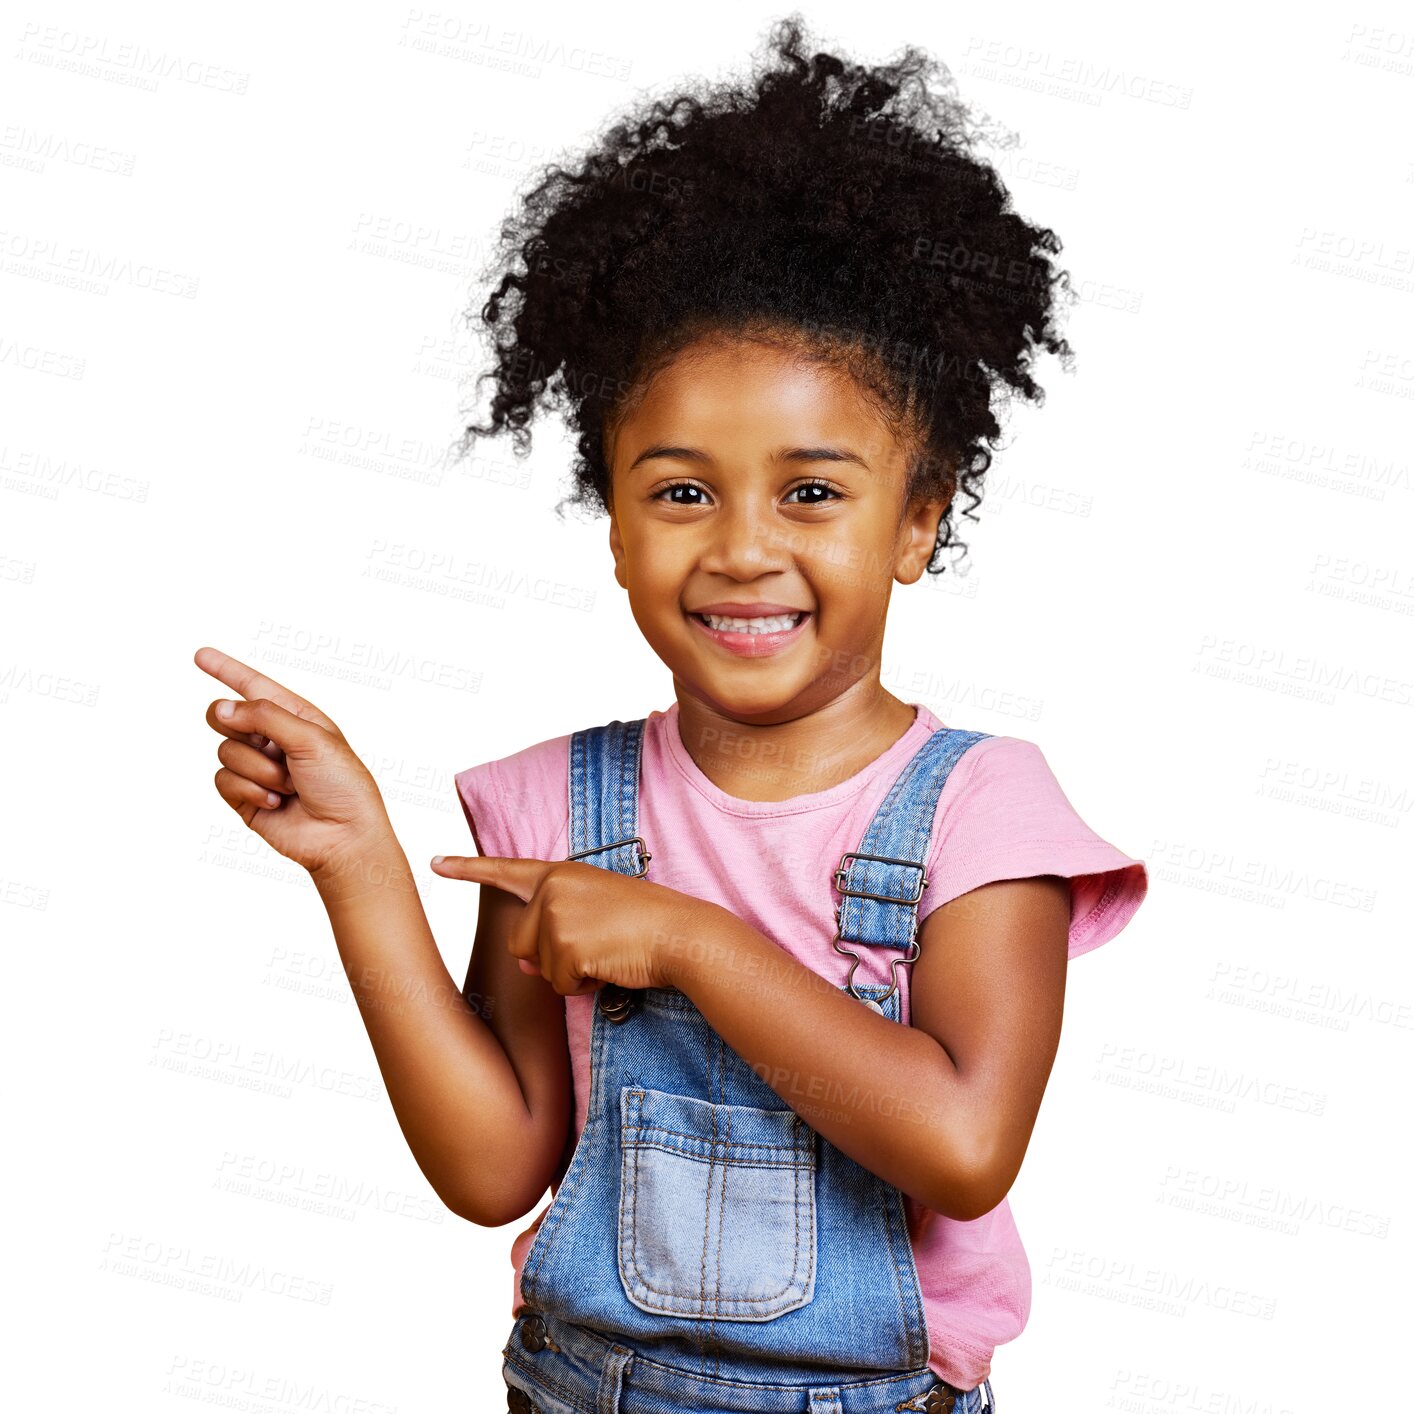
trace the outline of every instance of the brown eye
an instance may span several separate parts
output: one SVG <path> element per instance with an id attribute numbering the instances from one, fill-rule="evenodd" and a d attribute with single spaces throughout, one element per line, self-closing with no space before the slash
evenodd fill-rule
<path id="1" fill-rule="evenodd" d="M 810 483 L 804 483 L 792 489 L 788 496 L 793 495 L 797 492 L 824 492 L 825 496 L 800 501 L 796 504 L 809 505 L 816 505 L 823 504 L 829 499 L 839 497 L 839 493 L 832 486 L 822 482 L 814 482 Z"/>
<path id="2" fill-rule="evenodd" d="M 673 483 L 658 490 L 649 498 L 654 500 L 670 498 L 672 492 L 685 491 L 703 494 L 702 488 L 690 483 Z M 688 506 L 694 506 L 704 504 L 699 501 L 667 499 L 669 504 Z"/>

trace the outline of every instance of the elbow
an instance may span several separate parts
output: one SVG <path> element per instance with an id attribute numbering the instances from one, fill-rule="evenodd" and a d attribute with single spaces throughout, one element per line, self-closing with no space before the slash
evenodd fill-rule
<path id="1" fill-rule="evenodd" d="M 969 1222 L 977 1220 L 991 1212 L 1006 1198 L 1011 1186 L 1011 1181 L 998 1181 L 995 1175 L 988 1174 L 973 1179 L 962 1194 L 958 1212 L 952 1214 L 958 1221 Z"/>
<path id="2" fill-rule="evenodd" d="M 469 1204 L 463 1203 L 454 1203 L 444 1199 L 443 1201 L 448 1210 L 461 1219 L 478 1226 L 491 1228 L 503 1225 L 501 1220 L 478 1209 Z"/>
<path id="3" fill-rule="evenodd" d="M 502 1152 L 475 1155 L 457 1154 L 433 1169 L 420 1163 L 424 1175 L 447 1210 L 479 1227 L 498 1228 L 521 1220 L 535 1208 L 553 1181 L 554 1158 L 536 1162 L 534 1152 L 524 1147 L 518 1157 Z"/>
<path id="4" fill-rule="evenodd" d="M 528 1203 L 504 1192 L 491 1194 L 449 1193 L 438 1190 L 438 1196 L 448 1210 L 458 1217 L 477 1226 L 489 1228 L 499 1228 L 523 1219 L 533 1208 L 539 1196 Z"/>
<path id="5" fill-rule="evenodd" d="M 1003 1202 L 1016 1178 L 1016 1170 L 1002 1151 L 992 1149 L 961 1153 L 951 1150 L 940 1162 L 937 1182 L 931 1199 L 924 1200 L 928 1207 L 956 1221 L 971 1222 L 987 1215 Z"/>
<path id="6" fill-rule="evenodd" d="M 478 1206 L 467 1202 L 453 1202 L 443 1199 L 444 1205 L 456 1216 L 477 1226 L 488 1228 L 499 1228 L 518 1220 L 524 1213 Z"/>
<path id="7" fill-rule="evenodd" d="M 471 1195 L 445 1192 L 439 1189 L 436 1194 L 446 1209 L 454 1215 L 477 1226 L 498 1226 L 499 1223 L 489 1220 L 490 1215 L 484 1207 L 473 1200 Z"/>

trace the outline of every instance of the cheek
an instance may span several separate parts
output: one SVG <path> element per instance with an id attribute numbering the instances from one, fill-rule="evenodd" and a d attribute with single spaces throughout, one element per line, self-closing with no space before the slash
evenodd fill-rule
<path id="1" fill-rule="evenodd" d="M 677 560 L 670 547 L 661 541 L 649 537 L 639 542 L 630 558 L 633 577 L 643 584 L 658 590 L 675 579 L 680 573 Z"/>
<path id="2" fill-rule="evenodd" d="M 836 616 L 869 618 L 876 614 L 878 603 L 886 599 L 892 575 L 892 561 L 887 552 L 871 544 L 863 544 L 852 538 L 819 544 L 810 558 L 809 574 L 822 601 L 827 601 Z"/>
<path id="3" fill-rule="evenodd" d="M 632 546 L 626 556 L 627 591 L 638 617 L 661 620 L 680 614 L 680 600 L 685 571 L 680 557 L 671 546 L 647 537 Z"/>

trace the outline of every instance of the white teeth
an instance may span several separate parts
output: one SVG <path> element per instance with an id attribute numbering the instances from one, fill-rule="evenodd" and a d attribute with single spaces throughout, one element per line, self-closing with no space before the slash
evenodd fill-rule
<path id="1" fill-rule="evenodd" d="M 709 614 L 700 615 L 714 630 L 758 634 L 783 631 L 794 627 L 804 616 L 804 612 L 756 618 L 735 618 Z"/>

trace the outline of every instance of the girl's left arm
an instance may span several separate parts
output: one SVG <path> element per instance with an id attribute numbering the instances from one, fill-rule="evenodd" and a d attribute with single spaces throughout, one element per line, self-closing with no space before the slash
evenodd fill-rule
<path id="1" fill-rule="evenodd" d="M 1054 875 L 989 883 L 931 911 L 919 929 L 920 956 L 912 966 L 910 1027 L 888 1020 L 789 956 L 749 924 L 718 908 L 698 917 L 688 946 L 667 949 L 669 983 L 687 994 L 715 1030 L 794 1111 L 851 1158 L 925 1206 L 957 1220 L 975 1220 L 1002 1202 L 1020 1170 L 1057 1049 L 1062 1019 L 1071 905 L 1070 882 Z M 868 952 L 889 960 L 898 954 L 853 943 L 871 977 L 880 974 Z"/>

